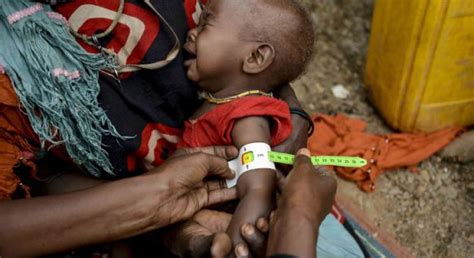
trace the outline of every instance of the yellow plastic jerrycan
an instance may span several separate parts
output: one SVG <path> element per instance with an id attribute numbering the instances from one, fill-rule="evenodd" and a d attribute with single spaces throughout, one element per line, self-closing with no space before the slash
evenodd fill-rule
<path id="1" fill-rule="evenodd" d="M 376 0 L 365 74 L 365 80 L 374 103 L 390 125 L 403 131 L 420 131 L 429 132 L 451 126 L 465 126 L 474 124 L 474 0 Z"/>

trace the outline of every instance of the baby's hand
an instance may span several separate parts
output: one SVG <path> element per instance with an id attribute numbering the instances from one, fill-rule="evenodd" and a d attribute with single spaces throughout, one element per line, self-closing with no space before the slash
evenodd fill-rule
<path id="1" fill-rule="evenodd" d="M 225 233 L 220 233 L 215 235 L 212 244 L 210 252 L 211 252 L 211 257 L 216 258 L 222 258 L 229 257 L 230 254 L 234 254 L 236 258 L 252 257 L 256 258 L 261 257 L 266 257 L 267 241 L 268 234 L 270 226 L 268 218 L 259 218 L 255 225 L 247 224 L 242 225 L 241 230 L 241 234 L 245 242 L 233 247 L 231 238 Z"/>

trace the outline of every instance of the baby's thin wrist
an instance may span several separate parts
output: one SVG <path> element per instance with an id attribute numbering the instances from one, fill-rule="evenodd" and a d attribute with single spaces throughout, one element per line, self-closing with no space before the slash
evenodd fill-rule
<path id="1" fill-rule="evenodd" d="M 275 192 L 275 189 L 268 187 L 263 187 L 261 188 L 248 188 L 243 191 L 239 192 L 240 198 L 243 199 L 246 197 L 254 196 L 254 198 L 263 199 L 273 199 L 273 196 Z"/>

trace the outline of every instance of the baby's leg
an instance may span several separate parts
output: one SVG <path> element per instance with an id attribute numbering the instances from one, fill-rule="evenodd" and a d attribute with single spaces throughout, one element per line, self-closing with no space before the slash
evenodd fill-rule
<path id="1" fill-rule="evenodd" d="M 261 217 L 268 217 L 274 206 L 274 200 L 276 180 L 275 171 L 268 169 L 258 169 L 246 173 L 239 178 L 237 185 L 240 201 L 236 209 L 229 226 L 227 232 L 232 239 L 235 247 L 235 245 L 243 242 L 240 231 L 241 226 L 246 223 L 255 224 L 257 219 Z"/>

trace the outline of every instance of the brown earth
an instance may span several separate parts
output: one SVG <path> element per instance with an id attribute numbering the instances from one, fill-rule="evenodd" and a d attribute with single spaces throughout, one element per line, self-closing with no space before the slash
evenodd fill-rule
<path id="1" fill-rule="evenodd" d="M 419 174 L 415 174 L 405 169 L 390 171 L 380 176 L 377 182 L 377 190 L 369 195 L 359 190 L 354 183 L 339 180 L 339 192 L 347 196 L 379 227 L 390 234 L 417 257 L 474 257 L 474 164 L 461 165 L 444 161 L 437 155 L 418 165 Z M 317 39 L 315 46 L 316 53 L 314 61 L 310 64 L 307 74 L 293 84 L 306 110 L 312 112 L 320 112 L 332 114 L 341 113 L 362 118 L 369 123 L 368 131 L 375 133 L 393 132 L 382 120 L 368 101 L 366 89 L 362 80 L 373 6 L 373 0 L 302 0 L 310 10 L 316 23 Z M 334 97 L 331 91 L 331 86 L 342 84 L 350 93 L 350 97 L 344 100 Z"/>

